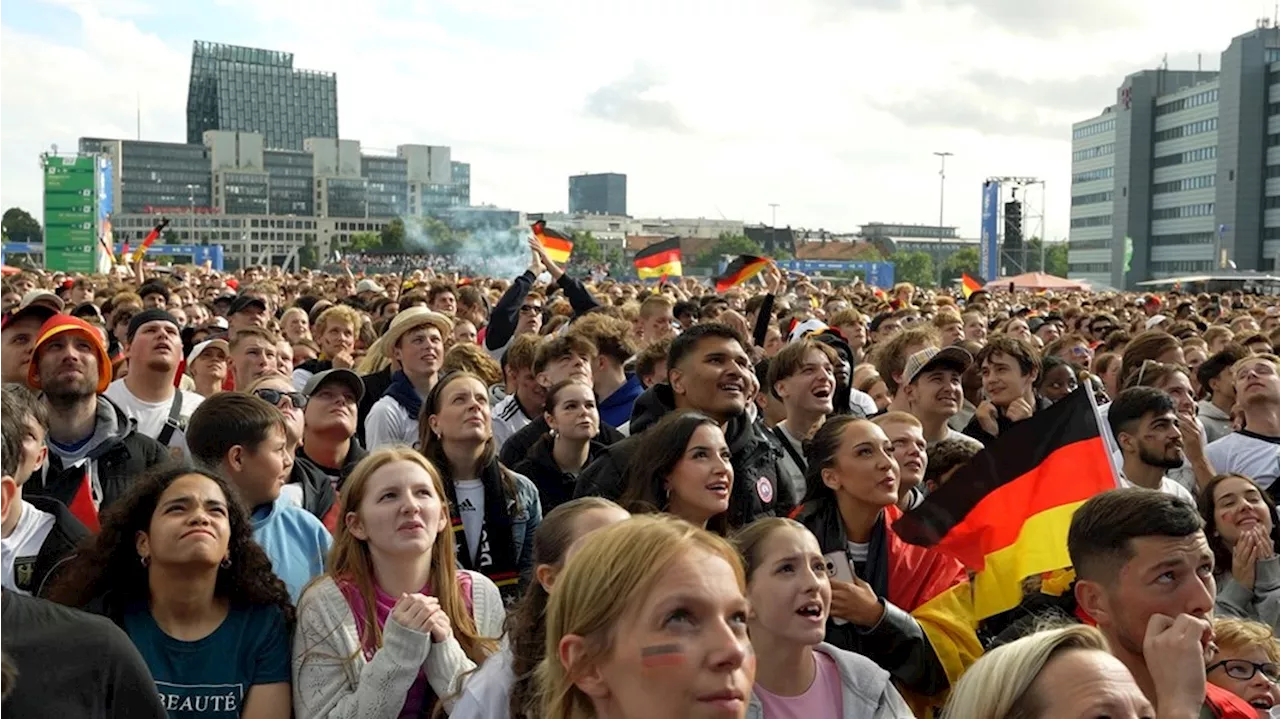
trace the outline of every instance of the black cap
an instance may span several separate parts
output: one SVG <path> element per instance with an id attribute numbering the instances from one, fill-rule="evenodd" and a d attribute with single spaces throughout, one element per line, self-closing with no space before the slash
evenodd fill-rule
<path id="1" fill-rule="evenodd" d="M 155 321 L 164 321 L 173 324 L 176 328 L 181 329 L 176 319 L 165 310 L 157 308 L 153 308 L 140 311 L 132 317 L 128 325 L 127 332 L 127 341 L 132 342 L 137 331 L 145 324 Z"/>
<path id="2" fill-rule="evenodd" d="M 228 316 L 236 314 L 252 306 L 256 306 L 265 312 L 267 308 L 265 301 L 255 296 L 243 295 L 239 295 L 232 301 L 228 312 Z"/>

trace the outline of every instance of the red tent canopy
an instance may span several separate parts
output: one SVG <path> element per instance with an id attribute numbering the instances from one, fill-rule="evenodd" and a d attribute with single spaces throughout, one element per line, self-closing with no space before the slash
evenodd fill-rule
<path id="1" fill-rule="evenodd" d="M 1024 291 L 1049 290 L 1075 290 L 1084 291 L 1088 289 L 1086 285 L 1078 281 L 1058 277 L 1040 272 L 1031 272 L 1014 276 L 999 278 L 990 282 L 983 288 L 988 291 L 1013 290 Z"/>

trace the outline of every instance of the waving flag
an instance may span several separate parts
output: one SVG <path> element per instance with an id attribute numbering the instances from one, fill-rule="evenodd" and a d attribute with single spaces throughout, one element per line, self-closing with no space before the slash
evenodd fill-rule
<path id="1" fill-rule="evenodd" d="M 680 241 L 677 236 L 651 245 L 637 253 L 633 261 L 640 279 L 647 279 L 668 276 L 682 276 L 682 269 Z"/>
<path id="2" fill-rule="evenodd" d="M 975 277 L 967 273 L 962 273 L 961 284 L 961 291 L 964 299 L 969 299 L 972 294 L 977 291 L 982 289 L 985 285 L 986 281 L 980 277 Z"/>
<path id="3" fill-rule="evenodd" d="M 726 268 L 724 274 L 715 279 L 715 288 L 717 292 L 724 292 L 733 287 L 742 284 L 756 275 L 769 265 L 770 260 L 766 258 L 748 255 L 740 255 L 731 262 Z"/>
<path id="4" fill-rule="evenodd" d="M 932 548 L 954 557 L 974 573 L 974 607 L 979 620 L 1016 607 L 1022 599 L 1022 579 L 1071 566 L 1066 539 L 1074 511 L 1090 497 L 1117 488 L 1118 484 L 1091 392 L 1083 387 L 1054 405 L 1009 428 L 917 507 L 904 515 L 893 527 L 900 537 L 911 544 Z"/>
<path id="5" fill-rule="evenodd" d="M 546 251 L 549 258 L 560 265 L 568 262 L 574 245 L 570 237 L 556 230 L 546 227 L 545 221 L 539 220 L 532 224 L 533 234 Z"/>
<path id="6" fill-rule="evenodd" d="M 170 222 L 168 218 L 162 218 L 160 221 L 144 239 L 141 245 L 135 251 L 131 259 L 135 263 L 142 259 L 149 247 L 159 238 L 162 233 L 168 226 Z"/>

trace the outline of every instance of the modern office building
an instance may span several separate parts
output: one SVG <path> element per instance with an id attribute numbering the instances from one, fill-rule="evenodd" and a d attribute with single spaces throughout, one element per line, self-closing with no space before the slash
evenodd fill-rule
<path id="1" fill-rule="evenodd" d="M 626 175 L 617 173 L 572 175 L 569 179 L 569 214 L 597 214 L 623 216 L 627 216 L 627 196 Z"/>
<path id="2" fill-rule="evenodd" d="M 1128 289 L 1141 280 L 1204 272 L 1231 265 L 1242 270 L 1275 270 L 1280 252 L 1280 28 L 1268 22 L 1233 40 L 1221 56 L 1220 71 L 1146 70 L 1127 76 L 1117 90 L 1116 103 L 1072 127 L 1071 215 L 1069 242 L 1069 276 L 1103 285 Z M 1126 238 L 1132 242 L 1132 253 L 1126 273 Z"/>
<path id="3" fill-rule="evenodd" d="M 262 135 L 267 148 L 301 151 L 306 138 L 335 138 L 339 136 L 336 74 L 329 72 L 294 69 L 292 53 L 198 41 L 194 41 L 187 107 L 187 143 L 200 146 L 205 132 L 212 130 L 251 132 Z"/>
<path id="4" fill-rule="evenodd" d="M 200 145 L 82 137 L 78 146 L 82 154 L 103 154 L 111 159 L 114 185 L 112 224 L 118 243 L 142 238 L 160 216 L 170 217 L 173 244 L 223 244 L 226 261 L 232 266 L 255 264 L 297 266 L 302 248 L 310 246 L 317 257 L 329 257 L 333 250 L 343 248 L 354 233 L 379 230 L 396 217 L 433 214 L 463 209 L 469 201 L 470 165 L 452 161 L 450 147 L 400 144 L 393 154 L 364 151 L 357 140 L 305 137 L 300 151 L 269 149 L 260 133 L 213 130 L 204 132 Z"/>

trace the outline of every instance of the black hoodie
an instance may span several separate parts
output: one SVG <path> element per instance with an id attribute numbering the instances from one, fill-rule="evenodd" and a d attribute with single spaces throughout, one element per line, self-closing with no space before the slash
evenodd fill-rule
<path id="1" fill-rule="evenodd" d="M 21 498 L 33 507 L 54 517 L 54 523 L 36 555 L 32 557 L 14 556 L 14 581 L 17 588 L 34 596 L 45 597 L 63 562 L 73 554 L 78 543 L 90 534 L 85 527 L 62 502 L 47 496 L 33 496 Z"/>
<path id="2" fill-rule="evenodd" d="M 577 475 L 564 472 L 557 463 L 553 455 L 554 441 L 550 434 L 543 434 L 525 454 L 525 459 L 511 467 L 512 471 L 529 478 L 538 488 L 541 505 L 544 516 L 558 506 L 573 499 L 577 480 Z M 589 465 L 605 451 L 607 445 L 593 440 L 589 446 L 588 460 L 584 468 Z"/>
<path id="3" fill-rule="evenodd" d="M 784 516 L 797 504 L 790 483 L 780 480 L 778 464 L 783 452 L 764 431 L 744 414 L 730 420 L 724 428 L 734 470 L 728 515 L 729 527 L 741 527 L 761 517 Z M 646 390 L 636 401 L 630 423 L 631 437 L 611 445 L 582 472 L 575 487 L 574 496 L 602 496 L 616 501 L 624 494 L 626 473 L 639 440 L 638 436 L 675 408 L 674 395 L 669 384 L 663 383 Z"/>

